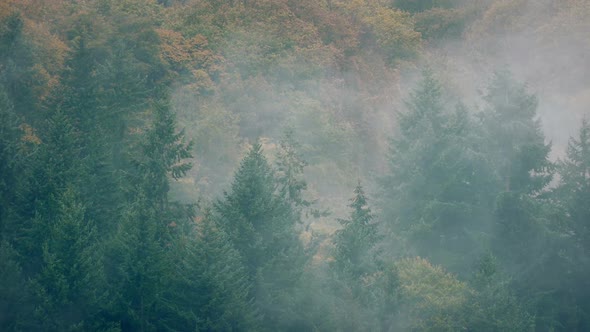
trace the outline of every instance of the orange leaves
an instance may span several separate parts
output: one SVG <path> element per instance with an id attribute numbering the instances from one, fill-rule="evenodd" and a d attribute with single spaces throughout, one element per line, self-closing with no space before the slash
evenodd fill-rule
<path id="1" fill-rule="evenodd" d="M 213 53 L 208 47 L 208 41 L 203 35 L 197 35 L 191 38 L 185 38 L 181 33 L 167 29 L 158 29 L 156 30 L 161 40 L 161 47 L 160 56 L 162 60 L 170 65 L 172 69 L 178 73 L 185 72 L 190 73 L 190 82 L 196 85 L 197 90 L 211 90 L 215 87 L 211 77 L 219 74 L 223 68 L 223 58 Z"/>
<path id="2" fill-rule="evenodd" d="M 23 132 L 23 136 L 21 137 L 21 141 L 27 143 L 31 143 L 37 145 L 42 143 L 39 137 L 36 135 L 34 130 L 30 125 L 26 124 L 23 124 L 19 126 L 19 129 Z"/>

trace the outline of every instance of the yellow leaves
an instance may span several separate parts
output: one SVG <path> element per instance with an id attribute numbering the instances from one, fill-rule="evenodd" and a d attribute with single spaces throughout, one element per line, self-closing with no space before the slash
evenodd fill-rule
<path id="1" fill-rule="evenodd" d="M 388 53 L 388 58 L 399 57 L 409 57 L 416 54 L 420 46 L 421 38 L 421 34 L 414 30 L 414 22 L 412 18 L 408 13 L 401 11 L 384 7 L 381 7 L 374 11 L 371 16 L 366 16 L 363 21 L 372 31 L 379 46 Z"/>
<path id="2" fill-rule="evenodd" d="M 203 35 L 197 35 L 191 38 L 185 38 L 181 33 L 167 29 L 157 29 L 156 31 L 161 40 L 160 57 L 164 62 L 170 64 L 173 70 L 178 73 L 187 72 L 191 75 L 189 84 L 191 89 L 199 93 L 210 92 L 215 89 L 215 85 L 212 79 L 212 75 L 217 75 L 223 71 L 223 58 L 213 53 L 208 47 L 208 41 Z"/>
<path id="3" fill-rule="evenodd" d="M 161 7 L 156 0 L 112 0 L 108 2 L 110 7 L 117 12 L 137 17 L 149 19 L 155 21 L 161 20 Z"/>
<path id="4" fill-rule="evenodd" d="M 469 290 L 466 284 L 458 280 L 439 266 L 435 266 L 425 259 L 418 257 L 400 260 L 397 264 L 401 291 L 407 313 L 410 317 L 410 329 L 428 330 L 455 330 L 461 323 L 453 312 L 457 312 L 465 304 Z"/>
<path id="5" fill-rule="evenodd" d="M 162 41 L 161 48 L 161 59 L 173 65 L 177 65 L 184 66 L 192 64 L 195 61 L 193 57 L 193 48 L 198 47 L 196 43 L 191 43 L 192 40 L 187 40 L 178 32 L 165 29 L 157 29 L 156 31 Z"/>
<path id="6" fill-rule="evenodd" d="M 420 48 L 421 44 L 421 34 L 415 30 L 413 18 L 409 13 L 389 7 L 385 1 L 373 0 L 352 0 L 348 1 L 337 1 L 335 4 L 339 9 L 348 15 L 353 22 L 360 25 L 356 30 L 369 32 L 377 45 L 383 52 L 385 57 L 388 61 L 393 62 L 400 58 L 408 58 L 416 55 Z"/>
<path id="7" fill-rule="evenodd" d="M 462 282 L 458 281 L 455 277 L 442 269 L 442 267 L 433 265 L 427 260 L 423 258 L 417 257 L 416 258 L 404 259 L 397 264 L 403 291 L 410 297 L 423 300 L 432 305 L 460 305 L 465 301 L 464 294 L 467 286 Z"/>
<path id="8" fill-rule="evenodd" d="M 513 31 L 525 26 L 526 21 L 523 17 L 522 13 L 527 7 L 527 0 L 500 0 L 493 3 L 485 12 L 480 20 L 474 24 L 471 33 L 471 39 L 475 39 L 494 34 Z"/>

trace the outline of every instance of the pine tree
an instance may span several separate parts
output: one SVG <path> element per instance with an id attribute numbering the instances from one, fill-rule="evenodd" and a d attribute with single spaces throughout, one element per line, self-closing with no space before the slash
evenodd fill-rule
<path id="1" fill-rule="evenodd" d="M 79 175 L 81 171 L 79 132 L 74 128 L 69 117 L 58 109 L 50 114 L 46 121 L 44 132 L 40 133 L 40 144 L 37 151 L 31 158 L 29 169 L 27 169 L 25 182 L 19 189 L 19 199 L 16 213 L 21 224 L 15 235 L 14 247 L 23 257 L 27 257 L 22 266 L 26 274 L 33 275 L 38 272 L 41 265 L 43 252 L 42 247 L 50 233 L 51 223 L 58 219 L 60 215 L 60 199 L 68 187 L 77 188 L 81 185 Z"/>
<path id="2" fill-rule="evenodd" d="M 7 241 L 3 240 L 0 243 L 0 330 L 5 331 L 33 330 L 35 326 L 31 321 L 31 316 L 34 310 L 34 305 L 30 291 L 24 275 L 20 266 L 17 253 Z"/>
<path id="3" fill-rule="evenodd" d="M 590 246 L 588 242 L 590 238 L 590 208 L 587 203 L 590 198 L 590 124 L 588 120 L 584 119 L 579 130 L 579 134 L 577 138 L 571 138 L 568 144 L 566 158 L 558 164 L 558 169 L 560 177 L 560 181 L 556 193 L 563 204 L 571 221 L 570 226 L 575 238 L 576 246 L 582 247 L 586 251 L 590 250 Z"/>
<path id="4" fill-rule="evenodd" d="M 58 199 L 59 209 L 56 219 L 50 222 L 49 232 L 43 245 L 43 263 L 39 273 L 32 282 L 32 289 L 35 293 L 37 306 L 35 313 L 40 328 L 49 331 L 85 330 L 92 326 L 94 317 L 98 311 L 98 302 L 101 298 L 104 286 L 101 282 L 102 272 L 102 263 L 100 259 L 100 251 L 97 251 L 96 234 L 92 222 L 85 217 L 85 210 L 74 190 L 69 186 Z"/>
<path id="5" fill-rule="evenodd" d="M 551 261 L 551 274 L 546 276 L 551 282 L 553 292 L 549 303 L 553 307 L 562 309 L 557 312 L 564 330 L 584 330 L 590 328 L 585 318 L 590 316 L 590 305 L 588 301 L 590 285 L 587 278 L 590 267 L 589 253 L 590 249 L 590 209 L 587 203 L 590 196 L 590 124 L 587 119 L 583 119 L 578 136 L 570 139 L 566 153 L 566 157 L 558 163 L 557 168 L 559 175 L 559 184 L 553 191 L 552 197 L 559 203 L 561 215 L 565 216 L 556 231 L 559 240 L 555 250 L 560 253 Z"/>
<path id="6" fill-rule="evenodd" d="M 500 185 L 500 189 L 496 193 L 495 204 L 493 212 L 494 221 L 491 233 L 491 250 L 498 259 L 499 265 L 511 280 L 510 287 L 519 295 L 525 294 L 534 309 L 536 324 L 544 326 L 555 326 L 555 313 L 548 304 L 553 296 L 547 295 L 555 290 L 550 277 L 555 268 L 555 264 L 561 262 L 554 253 L 558 246 L 559 238 L 550 231 L 551 219 L 556 217 L 554 201 L 549 198 L 547 187 L 552 178 L 554 166 L 549 159 L 550 144 L 546 144 L 537 115 L 538 101 L 536 95 L 528 91 L 527 86 L 514 80 L 509 72 L 502 71 L 495 74 L 483 98 L 486 103 L 485 112 L 481 115 L 483 131 L 487 141 L 486 154 L 495 171 L 494 176 Z"/>
<path id="7" fill-rule="evenodd" d="M 294 139 L 294 132 L 292 128 L 288 128 L 285 132 L 279 143 L 279 148 L 277 154 L 276 169 L 277 167 L 277 180 L 280 186 L 279 191 L 284 198 L 293 202 L 294 207 L 306 207 L 312 204 L 308 201 L 303 197 L 303 193 L 307 188 L 307 184 L 303 177 L 304 169 L 307 163 L 301 156 L 299 150 L 301 145 Z"/>
<path id="8" fill-rule="evenodd" d="M 127 200 L 124 214 L 107 254 L 107 274 L 110 278 L 110 293 L 115 296 L 108 309 L 110 319 L 120 324 L 123 331 L 137 330 L 142 331 L 161 330 L 164 322 L 159 320 L 159 315 L 169 315 L 163 294 L 167 285 L 172 279 L 173 269 L 171 256 L 174 244 L 190 217 L 190 209 L 170 201 L 168 197 L 170 179 L 175 179 L 184 175 L 190 168 L 190 164 L 185 159 L 190 157 L 189 146 L 185 143 L 182 132 L 177 133 L 175 129 L 175 119 L 166 103 L 155 103 L 153 110 L 153 120 L 137 147 L 138 153 L 130 157 L 133 161 L 133 167 L 128 175 L 126 189 Z"/>
<path id="9" fill-rule="evenodd" d="M 542 212 L 549 202 L 542 201 L 539 195 L 545 189 L 552 177 L 553 166 L 549 160 L 550 145 L 544 142 L 545 138 L 541 130 L 540 123 L 536 118 L 536 111 L 538 103 L 536 96 L 528 92 L 525 85 L 515 81 L 508 72 L 497 72 L 493 78 L 484 97 L 487 107 L 482 117 L 486 137 L 490 144 L 487 151 L 489 159 L 496 171 L 496 177 L 502 184 L 503 192 L 498 192 L 495 205 L 494 246 L 496 255 L 508 268 L 520 271 L 526 274 L 530 272 L 534 265 L 539 264 L 540 252 L 546 225 Z"/>
<path id="10" fill-rule="evenodd" d="M 381 217 L 392 232 L 402 236 L 410 244 L 406 249 L 439 264 L 444 264 L 456 272 L 465 272 L 482 249 L 482 240 L 476 237 L 489 223 L 490 210 L 489 203 L 493 185 L 486 157 L 482 150 L 482 140 L 475 135 L 475 126 L 464 107 L 460 106 L 453 112 L 447 111 L 443 88 L 431 72 L 426 71 L 423 78 L 406 103 L 407 112 L 398 114 L 399 133 L 392 139 L 388 174 L 380 182 L 382 193 L 379 202 L 383 212 Z"/>
<path id="11" fill-rule="evenodd" d="M 0 238 L 13 238 L 15 230 L 13 210 L 16 203 L 16 190 L 19 176 L 22 176 L 22 166 L 19 153 L 19 141 L 23 134 L 19 127 L 21 124 L 18 118 L 14 112 L 13 106 L 0 84 L 0 174 L 3 174 L 0 178 Z"/>
<path id="12" fill-rule="evenodd" d="M 160 319 L 168 329 L 179 331 L 196 330 L 200 331 L 223 330 L 252 330 L 257 326 L 258 316 L 250 293 L 252 285 L 243 266 L 240 255 L 233 247 L 223 230 L 216 225 L 207 209 L 204 216 L 198 218 L 193 230 L 178 239 L 175 244 L 174 251 L 174 275 L 171 282 L 166 288 L 164 297 L 168 298 L 170 318 L 160 316 Z"/>
<path id="13" fill-rule="evenodd" d="M 375 247 L 378 243 L 379 237 L 377 233 L 377 225 L 369 208 L 363 188 L 359 183 L 354 191 L 355 197 L 352 198 L 349 207 L 353 209 L 349 219 L 340 219 L 339 222 L 344 227 L 336 232 L 334 240 L 335 249 L 333 265 L 339 272 L 352 278 L 358 280 L 364 275 L 375 272 L 376 268 L 376 264 L 375 260 L 376 256 Z"/>
<path id="14" fill-rule="evenodd" d="M 20 13 L 15 11 L 0 20 L 0 67 L 2 70 L 0 73 L 0 85 L 3 85 L 7 96 L 14 108 L 15 113 L 22 117 L 26 117 L 27 121 L 34 122 L 38 119 L 38 114 L 36 114 L 38 97 L 38 87 L 47 82 L 42 82 L 36 74 L 37 68 L 35 68 L 36 62 L 34 45 L 26 36 L 24 32 L 24 20 Z"/>
<path id="15" fill-rule="evenodd" d="M 281 252 L 298 243 L 296 236 L 292 233 L 293 217 L 290 205 L 276 195 L 277 186 L 273 172 L 263 154 L 260 143 L 256 143 L 242 161 L 240 167 L 236 173 L 229 193 L 224 193 L 224 199 L 217 202 L 214 207 L 220 219 L 221 224 L 236 247 L 243 257 L 250 276 L 255 276 L 264 263 Z"/>
<path id="16" fill-rule="evenodd" d="M 271 329 L 286 329 L 297 320 L 298 314 L 294 312 L 292 302 L 296 284 L 300 279 L 306 257 L 295 230 L 297 219 L 290 202 L 277 192 L 278 185 L 273 172 L 263 154 L 260 143 L 256 143 L 243 159 L 235 176 L 229 193 L 224 193 L 224 199 L 216 202 L 214 208 L 220 224 L 227 233 L 232 243 L 241 256 L 250 281 L 255 285 L 251 294 L 256 297 L 256 304 L 265 320 L 263 325 Z"/>
<path id="17" fill-rule="evenodd" d="M 387 329 L 387 321 L 393 310 L 392 301 L 395 297 L 395 290 L 392 290 L 387 279 L 392 276 L 391 271 L 384 270 L 379 258 L 379 247 L 381 238 L 378 233 L 378 226 L 370 209 L 363 189 L 360 182 L 354 190 L 354 195 L 349 206 L 352 210 L 349 219 L 339 219 L 342 228 L 335 233 L 333 241 L 334 245 L 334 260 L 330 262 L 332 277 L 326 286 L 334 290 L 342 306 L 350 307 L 354 314 L 338 312 L 334 313 L 343 329 L 370 330 Z"/>
<path id="18" fill-rule="evenodd" d="M 483 330 L 487 331 L 496 330 L 530 331 L 534 325 L 534 318 L 523 304 L 514 294 L 510 287 L 509 283 L 499 270 L 499 267 L 496 259 L 492 254 L 486 253 L 478 262 L 471 281 L 474 290 L 468 294 L 469 298 L 464 309 L 468 318 L 468 325 L 471 330 Z"/>
<path id="19" fill-rule="evenodd" d="M 487 107 L 482 115 L 486 136 L 491 144 L 490 151 L 490 158 L 493 162 L 503 183 L 504 191 L 527 194 L 533 194 L 538 193 L 545 188 L 551 179 L 552 166 L 548 159 L 551 144 L 545 144 L 545 138 L 542 132 L 540 120 L 536 119 L 538 103 L 536 95 L 528 92 L 526 85 L 516 82 L 508 71 L 500 71 L 495 73 L 484 97 Z"/>
<path id="20" fill-rule="evenodd" d="M 166 257 L 165 238 L 167 238 L 166 227 L 163 220 L 158 219 L 159 212 L 143 193 L 137 193 L 134 200 L 127 202 L 126 211 L 113 240 L 108 244 L 106 272 L 108 276 L 109 292 L 113 296 L 107 306 L 108 316 L 114 321 L 119 323 L 123 331 L 153 331 L 158 329 L 158 309 L 162 307 L 160 293 L 164 291 L 165 283 L 171 270 L 171 266 Z"/>

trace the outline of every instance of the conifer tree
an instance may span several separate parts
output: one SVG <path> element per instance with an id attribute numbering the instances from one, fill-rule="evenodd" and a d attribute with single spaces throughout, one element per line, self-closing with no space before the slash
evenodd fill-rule
<path id="1" fill-rule="evenodd" d="M 99 301 L 105 285 L 101 283 L 102 273 L 102 263 L 100 259 L 100 251 L 97 251 L 96 234 L 92 221 L 86 218 L 84 208 L 74 190 L 69 186 L 58 199 L 59 210 L 55 220 L 49 221 L 49 232 L 43 244 L 43 262 L 40 272 L 32 282 L 31 288 L 34 292 L 38 305 L 35 310 L 35 316 L 38 320 L 39 328 L 49 331 L 58 331 L 81 330 L 92 328 L 93 320 L 98 312 Z"/>
<path id="2" fill-rule="evenodd" d="M 301 156 L 299 150 L 301 145 L 294 139 L 294 132 L 292 128 L 288 128 L 285 132 L 279 143 L 279 148 L 277 154 L 277 160 L 276 164 L 277 170 L 277 181 L 280 186 L 279 191 L 285 198 L 293 202 L 294 207 L 306 207 L 312 204 L 303 198 L 303 193 L 307 188 L 307 184 L 303 177 L 303 172 L 307 162 Z"/>
<path id="3" fill-rule="evenodd" d="M 547 206 L 549 202 L 541 200 L 540 195 L 552 178 L 553 166 L 549 160 L 550 145 L 545 143 L 539 120 L 536 119 L 537 99 L 535 95 L 527 91 L 526 85 L 516 82 L 507 71 L 502 71 L 495 74 L 484 97 L 487 107 L 482 117 L 486 139 L 489 143 L 487 150 L 488 157 L 495 170 L 495 178 L 503 185 L 497 196 L 494 211 L 495 222 L 493 232 L 493 242 L 495 253 L 506 269 L 524 274 L 515 278 L 524 282 L 540 261 L 546 224 L 543 205 Z"/>
<path id="4" fill-rule="evenodd" d="M 558 162 L 559 184 L 553 191 L 552 198 L 558 202 L 562 218 L 556 218 L 559 222 L 556 232 L 559 236 L 558 245 L 554 250 L 560 253 L 550 263 L 552 293 L 550 305 L 562 309 L 556 312 L 562 317 L 560 321 L 566 330 L 584 330 L 590 327 L 585 318 L 590 316 L 589 292 L 590 286 L 587 276 L 590 269 L 590 261 L 588 253 L 590 252 L 590 209 L 587 202 L 590 197 L 590 124 L 587 119 L 583 119 L 577 137 L 570 138 L 565 158 Z"/>
<path id="5" fill-rule="evenodd" d="M 32 330 L 36 327 L 31 321 L 31 315 L 34 311 L 34 304 L 31 293 L 18 260 L 18 254 L 5 239 L 0 242 L 0 330 L 5 331 Z"/>
<path id="6" fill-rule="evenodd" d="M 15 228 L 19 226 L 14 225 L 14 210 L 16 202 L 16 190 L 19 175 L 22 175 L 22 167 L 19 163 L 20 156 L 19 151 L 19 141 L 22 135 L 20 128 L 21 123 L 14 112 L 13 106 L 3 89 L 2 85 L 0 85 L 0 174 L 3 174 L 0 178 L 0 238 L 9 237 L 6 239 L 13 237 Z"/>
<path id="7" fill-rule="evenodd" d="M 341 274 L 348 275 L 358 281 L 363 275 L 375 272 L 376 268 L 375 257 L 376 259 L 375 247 L 378 243 L 379 237 L 377 233 L 377 227 L 367 201 L 363 188 L 359 183 L 354 191 L 355 196 L 351 200 L 350 207 L 352 211 L 349 219 L 340 219 L 339 222 L 344 227 L 336 232 L 334 241 L 335 247 L 334 260 L 333 265 Z"/>
<path id="8" fill-rule="evenodd" d="M 227 233 L 232 243 L 241 256 L 250 280 L 254 285 L 252 294 L 256 299 L 256 304 L 264 318 L 263 325 L 271 329 L 287 329 L 297 316 L 292 305 L 290 305 L 295 291 L 294 287 L 300 279 L 306 257 L 294 227 L 297 222 L 297 216 L 293 211 L 291 202 L 278 193 L 278 185 L 273 172 L 262 152 L 261 144 L 257 142 L 243 159 L 234 177 L 230 192 L 226 192 L 223 199 L 216 202 L 214 208 L 220 224 Z"/>
<path id="9" fill-rule="evenodd" d="M 481 142 L 474 133 L 474 125 L 464 107 L 460 106 L 453 113 L 447 110 L 443 88 L 431 72 L 426 71 L 423 78 L 406 103 L 407 111 L 398 115 L 399 132 L 391 141 L 389 172 L 380 182 L 382 192 L 380 203 L 383 212 L 381 217 L 393 232 L 399 235 L 410 244 L 407 249 L 440 264 L 445 264 L 454 272 L 466 272 L 481 250 L 482 241 L 474 236 L 486 228 L 490 213 L 489 201 L 493 186 L 486 158 L 482 151 Z"/>
<path id="10" fill-rule="evenodd" d="M 570 220 L 571 231 L 575 234 L 575 238 L 576 246 L 578 246 L 586 251 L 590 250 L 590 245 L 587 240 L 590 239 L 590 208 L 587 203 L 590 198 L 590 122 L 586 119 L 584 119 L 579 130 L 578 138 L 570 138 L 565 158 L 558 165 L 558 169 L 560 177 L 559 187 L 555 191 L 566 210 Z"/>
<path id="11" fill-rule="evenodd" d="M 535 194 L 544 189 L 551 179 L 552 172 L 552 166 L 548 159 L 550 144 L 545 144 L 545 138 L 542 132 L 540 120 L 537 119 L 538 98 L 527 90 L 527 86 L 514 80 L 508 71 L 498 71 L 494 75 L 483 98 L 487 105 L 482 115 L 486 137 L 491 145 L 490 150 L 490 159 L 493 163 L 503 184 L 504 191 L 527 194 Z"/>
<path id="12" fill-rule="evenodd" d="M 79 134 L 72 124 L 70 118 L 63 112 L 58 110 L 53 112 L 46 121 L 46 128 L 40 138 L 41 143 L 38 150 L 32 158 L 30 168 L 26 174 L 26 182 L 21 189 L 17 212 L 21 225 L 15 235 L 15 248 L 21 255 L 29 257 L 22 266 L 26 273 L 34 274 L 39 271 L 42 258 L 42 247 L 50 233 L 51 224 L 60 217 L 60 199 L 68 187 L 79 188 L 81 183 L 79 175 L 81 171 Z"/>
<path id="13" fill-rule="evenodd" d="M 128 175 L 127 196 L 125 211 L 119 227 L 110 244 L 110 249 L 107 255 L 107 273 L 109 277 L 110 291 L 114 297 L 109 306 L 110 319 L 119 322 L 123 331 L 137 330 L 141 331 L 162 330 L 164 322 L 159 320 L 159 315 L 169 315 L 168 307 L 162 294 L 172 279 L 173 268 L 171 256 L 178 233 L 176 229 L 182 230 L 191 216 L 187 207 L 171 202 L 168 197 L 170 179 L 176 179 L 184 175 L 190 168 L 190 164 L 185 160 L 190 157 L 189 146 L 184 141 L 183 132 L 176 132 L 174 117 L 166 103 L 162 102 L 154 104 L 152 122 L 139 143 L 138 154 L 132 156 L 133 168 Z"/>
<path id="14" fill-rule="evenodd" d="M 290 205 L 276 194 L 277 186 L 273 172 L 263 154 L 260 143 L 256 143 L 241 162 L 240 167 L 236 173 L 229 193 L 224 193 L 224 199 L 218 201 L 215 205 L 215 210 L 220 217 L 220 221 L 236 248 L 243 257 L 250 276 L 254 277 L 260 268 L 273 257 L 298 246 L 298 241 L 293 231 L 294 219 Z"/>
<path id="15" fill-rule="evenodd" d="M 204 216 L 198 218 L 192 230 L 179 238 L 175 243 L 173 259 L 175 266 L 172 281 L 166 288 L 164 295 L 169 301 L 170 320 L 161 316 L 159 320 L 164 321 L 164 325 L 171 330 L 183 331 L 190 330 L 208 331 L 213 330 L 251 330 L 258 326 L 258 318 L 251 294 L 252 284 L 249 279 L 239 254 L 234 248 L 223 230 L 215 222 L 209 212 L 205 209 Z"/>

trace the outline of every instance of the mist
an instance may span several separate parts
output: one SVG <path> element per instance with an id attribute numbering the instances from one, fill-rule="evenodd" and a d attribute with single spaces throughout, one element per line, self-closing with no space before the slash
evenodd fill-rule
<path id="1" fill-rule="evenodd" d="M 452 331 L 584 331 L 590 329 L 589 239 L 590 159 L 590 122 L 586 121 L 590 102 L 590 2 L 583 0 L 359 0 L 222 0 L 149 0 L 35 1 L 0 0 L 0 331 Z"/>

